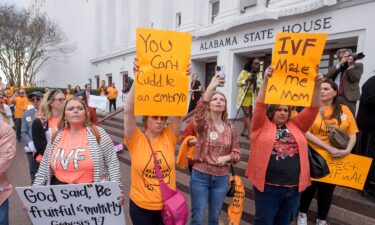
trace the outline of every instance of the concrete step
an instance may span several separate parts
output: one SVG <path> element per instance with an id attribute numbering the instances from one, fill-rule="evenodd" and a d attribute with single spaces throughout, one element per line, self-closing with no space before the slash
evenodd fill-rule
<path id="1" fill-rule="evenodd" d="M 341 187 L 337 187 L 334 193 L 333 203 L 329 215 L 329 219 L 333 225 L 366 224 L 375 224 L 375 203 L 372 202 L 361 196 L 358 191 Z M 241 161 L 237 164 L 234 167 L 236 175 L 240 176 L 244 183 L 245 187 L 245 204 L 244 211 L 241 222 L 245 222 L 253 221 L 254 217 L 254 194 L 251 182 L 244 176 L 246 168 L 250 145 L 247 139 L 239 136 L 241 149 Z M 124 135 L 122 114 L 119 114 L 114 118 L 104 121 L 100 126 L 104 128 L 111 136 L 114 142 L 122 143 Z M 188 170 L 177 169 L 177 184 L 180 190 L 188 194 L 189 190 L 189 182 L 190 178 Z M 314 199 L 311 205 L 309 213 L 309 222 L 313 224 L 317 216 L 316 200 Z M 119 155 L 120 161 L 129 165 L 130 165 L 130 160 L 128 152 L 125 151 Z M 227 199 L 222 210 L 226 212 L 229 204 Z M 142 127 L 141 122 L 138 122 L 138 126 Z M 240 125 L 236 124 L 238 129 Z M 176 150 L 176 157 L 178 153 Z"/>

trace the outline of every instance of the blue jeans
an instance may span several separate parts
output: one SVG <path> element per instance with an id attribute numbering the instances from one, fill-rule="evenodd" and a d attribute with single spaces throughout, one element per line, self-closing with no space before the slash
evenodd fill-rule
<path id="1" fill-rule="evenodd" d="M 0 204 L 0 225 L 9 225 L 8 210 L 9 212 L 9 203 L 7 199 L 1 206 Z"/>
<path id="2" fill-rule="evenodd" d="M 190 182 L 191 208 L 191 220 L 190 225 L 202 225 L 204 222 L 204 217 L 206 208 L 208 203 L 209 208 L 208 213 L 208 225 L 217 225 L 219 220 L 221 209 L 227 192 L 229 180 L 229 175 L 221 176 L 215 176 L 204 173 L 193 169 Z"/>
<path id="3" fill-rule="evenodd" d="M 293 219 L 296 214 L 298 209 L 300 196 L 300 192 L 298 192 L 298 187 L 292 187 L 274 186 L 265 184 L 264 192 L 260 192 L 259 190 L 254 187 L 255 199 L 255 212 L 254 225 L 290 225 L 290 223 Z"/>

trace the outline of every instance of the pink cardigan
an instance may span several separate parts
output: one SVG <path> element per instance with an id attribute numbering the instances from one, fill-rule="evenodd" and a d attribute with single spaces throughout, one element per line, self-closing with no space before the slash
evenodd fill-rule
<path id="1" fill-rule="evenodd" d="M 252 120 L 251 134 L 250 141 L 251 145 L 246 174 L 255 187 L 262 192 L 264 191 L 266 172 L 271 154 L 276 138 L 276 124 L 269 120 L 266 115 L 266 104 L 257 101 L 256 103 Z M 307 147 L 307 141 L 304 135 L 305 132 L 307 132 L 314 121 L 319 111 L 319 107 L 310 107 L 305 109 L 286 123 L 286 126 L 293 135 L 299 147 L 300 161 L 299 192 L 301 192 L 311 184 L 310 179 L 310 174 Z"/>
<path id="2" fill-rule="evenodd" d="M 7 176 L 7 171 L 10 167 L 16 152 L 16 136 L 14 131 L 9 125 L 4 122 L 0 121 L 0 206 L 4 203 L 12 193 L 12 186 Z"/>

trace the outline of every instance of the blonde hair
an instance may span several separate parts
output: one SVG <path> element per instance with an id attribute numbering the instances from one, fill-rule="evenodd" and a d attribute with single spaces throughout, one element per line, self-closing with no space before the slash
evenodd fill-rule
<path id="1" fill-rule="evenodd" d="M 65 117 L 65 113 L 66 107 L 69 102 L 74 100 L 80 102 L 82 105 L 85 111 L 85 118 L 83 123 L 84 127 L 90 126 L 91 124 L 90 120 L 89 119 L 89 115 L 87 105 L 79 98 L 75 96 L 74 97 L 66 101 L 63 108 L 63 111 L 60 117 L 58 125 L 58 129 L 60 130 L 65 128 L 65 127 L 69 128 L 69 124 L 66 120 Z"/>
<path id="2" fill-rule="evenodd" d="M 60 93 L 65 94 L 59 89 L 53 89 L 55 90 L 50 90 L 46 93 L 45 94 L 41 104 L 41 112 L 46 118 L 47 119 L 51 119 L 52 117 L 52 108 L 50 104 L 54 101 L 55 96 Z"/>
<path id="3" fill-rule="evenodd" d="M 225 103 L 225 108 L 222 114 L 221 119 L 225 122 L 229 121 L 228 120 L 227 104 L 227 99 L 225 95 L 224 94 L 224 93 L 218 91 L 214 91 L 211 96 L 210 99 L 210 101 L 212 101 L 212 97 L 217 94 L 218 94 L 224 97 Z M 207 115 L 210 119 L 211 117 L 211 113 L 209 108 L 208 115 Z"/>

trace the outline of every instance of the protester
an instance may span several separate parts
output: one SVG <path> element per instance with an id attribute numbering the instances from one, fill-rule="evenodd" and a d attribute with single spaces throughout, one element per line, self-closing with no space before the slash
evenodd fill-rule
<path id="1" fill-rule="evenodd" d="M 129 209 L 130 215 L 133 225 L 159 225 L 164 224 L 161 215 L 161 210 L 164 204 L 158 179 L 155 175 L 154 162 L 150 145 L 154 150 L 159 163 L 160 169 L 163 174 L 163 179 L 170 189 L 176 190 L 176 174 L 174 153 L 177 144 L 181 129 L 182 117 L 173 117 L 171 122 L 165 128 L 167 117 L 163 116 L 144 116 L 142 120 L 145 128 L 145 132 L 136 126 L 136 118 L 134 115 L 134 84 L 129 92 L 124 105 L 124 132 L 125 134 L 124 141 L 128 148 L 132 162 L 131 169 L 131 175 L 130 198 Z M 134 64 L 134 74 L 140 70 L 136 62 Z"/>
<path id="2" fill-rule="evenodd" d="M 38 165 L 34 158 L 34 154 L 36 150 L 33 139 L 32 125 L 34 120 L 36 116 L 36 114 L 40 113 L 41 109 L 40 110 L 41 103 L 43 99 L 43 94 L 40 92 L 35 91 L 35 92 L 30 93 L 28 96 L 29 101 L 32 103 L 33 107 L 23 113 L 21 125 L 21 136 L 22 140 L 25 144 L 24 150 L 26 154 L 29 166 L 29 171 L 31 180 L 31 184 L 32 184 L 35 178 L 35 173 L 36 175 L 38 169 Z"/>
<path id="3" fill-rule="evenodd" d="M 363 63 L 356 63 L 353 57 L 352 53 L 350 49 L 341 49 L 337 51 L 337 56 L 339 59 L 339 63 L 329 68 L 327 76 L 328 79 L 332 79 L 337 84 L 338 88 L 338 99 L 339 103 L 347 105 L 350 109 L 353 115 L 355 115 L 356 109 L 356 104 L 360 97 L 359 82 L 361 78 L 363 71 Z"/>
<path id="4" fill-rule="evenodd" d="M 84 93 L 85 92 L 78 92 L 76 96 L 80 99 L 86 104 L 88 111 L 89 115 L 89 119 L 92 124 L 98 125 L 98 121 L 95 109 L 89 106 L 88 105 L 86 101 L 86 99 Z"/>
<path id="5" fill-rule="evenodd" d="M 192 170 L 194 162 L 193 159 L 195 151 L 196 141 L 196 132 L 194 128 L 194 120 L 192 119 L 187 123 L 186 127 L 181 136 L 181 144 L 177 160 L 177 163 L 176 163 L 179 168 L 185 169 L 187 163 L 190 174 L 192 173 Z"/>
<path id="6" fill-rule="evenodd" d="M 27 110 L 28 106 L 28 99 L 26 96 L 26 92 L 24 89 L 20 89 L 13 99 L 11 99 L 15 106 L 14 121 L 16 129 L 16 134 L 18 142 L 22 141 L 21 140 L 21 126 L 22 116 L 23 112 Z"/>
<path id="7" fill-rule="evenodd" d="M 111 113 L 111 109 L 113 105 L 114 111 L 116 111 L 116 103 L 118 95 L 118 91 L 115 85 L 115 83 L 112 83 L 110 87 L 108 87 L 107 91 L 108 95 L 107 97 L 109 101 L 109 110 Z"/>
<path id="8" fill-rule="evenodd" d="M 8 199 L 12 193 L 13 188 L 7 176 L 7 172 L 10 167 L 13 160 L 15 156 L 16 150 L 16 137 L 13 129 L 9 125 L 2 121 L 0 121 L 0 189 L 1 187 L 0 194 L 0 225 L 9 225 L 9 218 L 8 214 L 9 210 L 9 203 Z"/>
<path id="9" fill-rule="evenodd" d="M 69 99 L 73 98 L 74 94 L 73 96 L 72 92 L 70 88 L 67 88 L 66 91 L 65 96 L 66 100 L 71 100 Z"/>
<path id="10" fill-rule="evenodd" d="M 102 80 L 101 83 L 99 90 L 99 94 L 100 96 L 104 96 L 107 95 L 108 92 L 107 91 L 108 87 L 106 85 L 105 80 Z"/>
<path id="11" fill-rule="evenodd" d="M 354 117 L 349 108 L 345 105 L 341 105 L 338 100 L 338 88 L 335 82 L 327 78 L 321 85 L 321 92 L 320 113 L 316 117 L 310 129 L 306 134 L 306 137 L 309 142 L 309 145 L 314 149 L 318 149 L 328 151 L 333 158 L 342 158 L 349 154 L 352 150 L 356 141 L 356 134 L 358 130 Z M 300 204 L 300 211 L 298 215 L 298 224 L 307 224 L 307 216 L 306 214 L 316 191 L 318 192 L 317 198 L 318 210 L 318 218 L 316 224 L 319 225 L 324 225 L 328 224 L 326 220 L 332 201 L 333 193 L 336 185 L 314 181 L 313 181 L 311 186 L 306 189 L 302 194 Z M 330 144 L 328 135 L 330 134 L 326 124 L 338 128 L 350 135 L 350 140 L 346 149 L 339 149 L 335 148 Z"/>
<path id="12" fill-rule="evenodd" d="M 255 212 L 254 225 L 260 224 L 271 225 L 275 224 L 284 225 L 289 225 L 297 211 L 298 207 L 300 193 L 310 185 L 309 160 L 308 162 L 307 142 L 304 134 L 309 128 L 313 122 L 315 117 L 319 111 L 319 104 L 320 84 L 323 79 L 321 75 L 317 76 L 311 107 L 307 107 L 296 116 L 291 119 L 291 107 L 284 105 L 266 105 L 264 102 L 266 89 L 269 77 L 271 77 L 273 72 L 273 67 L 271 66 L 266 70 L 263 84 L 259 92 L 255 105 L 250 137 L 251 147 L 246 174 L 254 186 L 255 202 Z"/>
<path id="13" fill-rule="evenodd" d="M 363 85 L 362 88 L 362 92 L 360 100 L 357 118 L 357 121 L 360 132 L 359 133 L 358 140 L 357 153 L 364 156 L 375 158 L 375 94 L 375 76 L 371 76 Z M 375 165 L 374 159 L 370 168 L 368 176 L 364 186 L 363 192 L 366 196 L 375 201 Z"/>
<path id="14" fill-rule="evenodd" d="M 4 122 L 5 122 L 12 127 L 14 126 L 12 115 L 13 117 L 12 112 L 8 104 L 4 103 L 3 99 L 5 98 L 4 92 L 0 91 L 0 120 Z"/>
<path id="15" fill-rule="evenodd" d="M 208 225 L 218 224 L 219 218 L 223 202 L 227 191 L 229 179 L 229 164 L 237 163 L 240 158 L 240 151 L 237 137 L 236 128 L 231 126 L 227 120 L 227 101 L 224 95 L 220 92 L 215 91 L 216 87 L 224 85 L 225 80 L 216 74 L 211 81 L 204 94 L 202 100 L 198 103 L 194 117 L 194 126 L 197 136 L 197 142 L 194 157 L 194 164 L 191 176 L 190 184 L 191 206 L 191 225 L 203 224 L 204 218 L 204 213 L 208 203 Z"/>
<path id="16" fill-rule="evenodd" d="M 108 181 L 113 181 L 117 182 L 121 188 L 119 163 L 113 143 L 109 136 L 104 129 L 91 125 L 88 116 L 87 108 L 84 102 L 75 97 L 65 102 L 62 115 L 58 125 L 58 132 L 53 135 L 48 143 L 34 183 L 35 186 L 67 184 L 75 184 Z M 66 157 L 69 155 L 79 155 L 79 157 Z"/>
<path id="17" fill-rule="evenodd" d="M 246 130 L 251 130 L 251 123 L 253 107 L 258 91 L 261 86 L 263 81 L 263 76 L 261 71 L 260 73 L 260 59 L 256 58 L 246 63 L 237 80 L 237 84 L 239 87 L 236 106 L 238 109 L 241 107 L 244 113 L 244 120 L 243 127 L 241 132 L 241 136 L 248 137 Z"/>
<path id="18" fill-rule="evenodd" d="M 89 100 L 91 95 L 95 95 L 95 94 L 91 89 L 91 84 L 86 84 L 85 87 L 85 91 L 83 92 L 84 94 L 84 98 L 87 100 L 85 100 L 88 104 L 89 102 Z"/>
<path id="19" fill-rule="evenodd" d="M 198 75 L 193 73 L 192 80 L 190 87 L 191 96 L 188 111 L 188 113 L 195 109 L 196 106 L 202 95 L 202 87 L 200 82 L 198 79 Z"/>
<path id="20" fill-rule="evenodd" d="M 74 91 L 74 95 L 76 95 L 78 93 L 82 92 L 80 86 L 76 85 L 78 86 L 75 86 Z"/>

